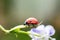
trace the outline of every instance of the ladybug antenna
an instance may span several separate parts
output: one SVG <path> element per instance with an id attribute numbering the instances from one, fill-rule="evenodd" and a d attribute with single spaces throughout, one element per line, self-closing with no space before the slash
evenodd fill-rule
<path id="1" fill-rule="evenodd" d="M 44 18 L 43 20 L 37 25 L 41 25 L 44 21 Z"/>

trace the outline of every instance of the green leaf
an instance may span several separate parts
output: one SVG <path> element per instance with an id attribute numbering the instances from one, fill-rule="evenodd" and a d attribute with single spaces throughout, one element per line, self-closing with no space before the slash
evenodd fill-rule
<path id="1" fill-rule="evenodd" d="M 22 33 L 18 33 L 18 35 L 17 39 L 20 40 L 31 40 L 31 38 L 26 34 Z"/>
<path id="2" fill-rule="evenodd" d="M 31 38 L 26 34 L 24 33 L 20 33 L 16 32 L 18 33 L 12 32 L 8 34 L 4 34 L 2 38 L 0 40 L 31 40 Z"/>

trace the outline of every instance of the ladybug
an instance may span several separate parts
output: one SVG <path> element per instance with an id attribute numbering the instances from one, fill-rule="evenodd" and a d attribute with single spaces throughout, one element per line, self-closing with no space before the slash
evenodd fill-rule
<path id="1" fill-rule="evenodd" d="M 24 23 L 24 25 L 28 25 L 29 26 L 34 25 L 32 26 L 36 25 L 40 24 L 39 23 L 37 19 L 33 17 L 31 17 L 27 19 L 26 20 Z"/>

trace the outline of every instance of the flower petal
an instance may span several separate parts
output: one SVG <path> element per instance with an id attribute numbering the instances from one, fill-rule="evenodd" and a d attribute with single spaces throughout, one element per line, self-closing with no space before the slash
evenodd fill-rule
<path id="1" fill-rule="evenodd" d="M 41 32 L 35 28 L 32 28 L 30 31 L 31 34 L 30 35 L 31 39 L 32 38 L 38 37 L 34 35 L 36 34 L 39 34 Z"/>
<path id="2" fill-rule="evenodd" d="M 44 30 L 44 25 L 39 25 L 36 29 L 40 30 Z"/>
<path id="3" fill-rule="evenodd" d="M 37 28 L 32 28 L 31 31 L 33 33 L 38 33 L 39 35 L 40 31 L 40 30 L 35 29 Z"/>
<path id="4" fill-rule="evenodd" d="M 45 28 L 46 33 L 50 36 L 53 36 L 55 33 L 55 28 L 54 30 L 53 26 L 49 25 L 48 24 Z"/>

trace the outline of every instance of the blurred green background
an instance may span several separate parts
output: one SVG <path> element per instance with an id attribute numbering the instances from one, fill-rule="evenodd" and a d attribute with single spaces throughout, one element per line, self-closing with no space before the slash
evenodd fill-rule
<path id="1" fill-rule="evenodd" d="M 45 25 L 49 25 L 49 24 L 54 26 L 54 27 L 56 30 L 56 34 L 53 36 L 58 40 L 60 40 L 60 0 L 0 0 L 0 24 L 3 26 L 5 27 L 3 28 L 10 29 L 15 26 L 23 24 L 26 19 L 30 17 L 34 17 L 38 19 L 39 21 L 39 22 L 43 20 L 43 23 L 41 23 Z M 5 35 L 4 36 L 4 32 L 0 31 L 0 40 L 7 40 L 5 38 L 9 37 Z M 11 37 L 10 40 L 12 40 Z M 12 35 L 12 37 L 13 37 L 13 36 Z M 16 40 L 17 40 L 17 39 L 16 38 Z"/>

